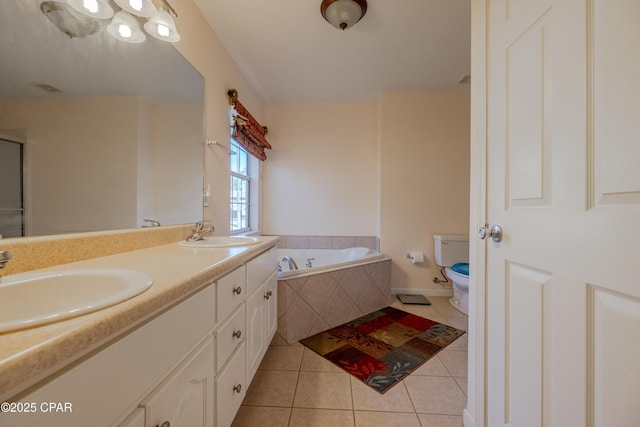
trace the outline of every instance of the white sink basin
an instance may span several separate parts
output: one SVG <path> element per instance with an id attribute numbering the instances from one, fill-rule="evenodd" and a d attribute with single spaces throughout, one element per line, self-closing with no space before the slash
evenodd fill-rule
<path id="1" fill-rule="evenodd" d="M 0 281 L 0 332 L 11 331 L 54 322 L 92 312 L 122 302 L 147 290 L 154 282 L 148 274 L 139 271 L 123 269 L 83 269 L 26 273 L 2 277 Z"/>
<path id="2" fill-rule="evenodd" d="M 183 241 L 179 242 L 179 245 L 191 247 L 214 248 L 246 246 L 256 244 L 260 242 L 259 238 L 243 236 L 209 236 L 201 240 L 193 242 Z"/>

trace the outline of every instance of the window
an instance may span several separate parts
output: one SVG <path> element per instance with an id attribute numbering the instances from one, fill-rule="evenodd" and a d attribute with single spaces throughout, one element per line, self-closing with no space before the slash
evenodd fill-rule
<path id="1" fill-rule="evenodd" d="M 250 172 L 250 157 L 246 150 L 238 145 L 234 140 L 231 140 L 231 149 L 235 154 L 230 155 L 230 169 L 231 173 L 230 186 L 230 233 L 237 233 L 250 230 L 251 225 L 250 220 L 250 189 L 251 185 Z"/>

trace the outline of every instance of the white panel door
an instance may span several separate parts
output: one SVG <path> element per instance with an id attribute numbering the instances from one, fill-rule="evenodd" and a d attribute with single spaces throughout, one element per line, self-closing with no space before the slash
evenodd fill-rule
<path id="1" fill-rule="evenodd" d="M 486 336 L 487 426 L 640 426 L 640 369 L 640 285 L 637 267 L 640 257 L 640 56 L 640 0 L 488 0 L 487 81 L 487 223 L 500 225 L 504 233 L 502 241 L 486 240 Z"/>

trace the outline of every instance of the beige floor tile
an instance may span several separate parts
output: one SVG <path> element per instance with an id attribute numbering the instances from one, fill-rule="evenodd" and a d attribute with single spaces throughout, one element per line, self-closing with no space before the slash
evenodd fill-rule
<path id="1" fill-rule="evenodd" d="M 301 346 L 303 345 L 298 342 L 296 342 L 292 344 L 289 344 L 280 334 L 276 333 L 270 344 L 270 345 L 275 346 L 275 345 L 290 346 Z"/>
<path id="2" fill-rule="evenodd" d="M 261 370 L 259 369 L 256 374 L 249 387 L 243 403 L 244 405 L 259 406 L 278 406 L 291 407 L 293 402 L 299 373 L 295 371 L 279 371 Z"/>
<path id="3" fill-rule="evenodd" d="M 297 408 L 349 409 L 353 409 L 351 394 L 350 375 L 346 373 L 320 372 L 300 372 L 297 389 L 295 395 L 293 406 Z"/>
<path id="4" fill-rule="evenodd" d="M 270 346 L 267 351 L 260 365 L 260 369 L 271 370 L 281 370 L 298 371 L 300 368 L 304 347 L 300 346 Z"/>
<path id="5" fill-rule="evenodd" d="M 461 377 L 467 377 L 468 367 L 468 351 L 450 351 L 446 349 L 437 354 L 440 359 L 452 376 Z"/>
<path id="6" fill-rule="evenodd" d="M 232 424 L 232 427 L 254 427 L 258 426 L 263 427 L 288 427 L 291 410 L 290 408 L 274 407 L 246 406 L 241 406 Z"/>
<path id="7" fill-rule="evenodd" d="M 415 413 L 376 412 L 362 411 L 355 411 L 355 417 L 356 427 L 421 427 L 420 421 Z"/>
<path id="8" fill-rule="evenodd" d="M 439 355 L 435 355 L 412 373 L 411 376 L 417 375 L 418 376 L 425 376 L 423 375 L 432 376 L 449 376 L 451 375 L 442 362 L 439 357 Z"/>
<path id="9" fill-rule="evenodd" d="M 451 350 L 468 351 L 468 338 L 467 334 L 461 336 L 453 342 L 446 347 L 444 348 L 447 350 Z"/>
<path id="10" fill-rule="evenodd" d="M 331 362 L 316 353 L 308 348 L 304 348 L 301 367 L 301 371 L 331 372 L 344 372 L 343 370 Z"/>
<path id="11" fill-rule="evenodd" d="M 289 427 L 354 427 L 354 418 L 353 411 L 347 410 L 308 409 L 298 408 L 294 408 L 293 407 Z"/>
<path id="12" fill-rule="evenodd" d="M 446 415 L 461 415 L 466 405 L 466 397 L 457 382 L 451 377 L 419 376 L 409 376 L 404 381 L 417 413 L 443 414 Z"/>
<path id="13" fill-rule="evenodd" d="M 441 323 L 444 323 L 466 332 L 468 329 L 468 321 L 466 317 L 444 317 L 445 321 Z"/>
<path id="14" fill-rule="evenodd" d="M 440 415 L 426 414 L 418 414 L 419 419 L 423 427 L 463 427 L 463 417 L 461 416 Z"/>
<path id="15" fill-rule="evenodd" d="M 383 394 L 381 394 L 357 379 L 352 377 L 351 382 L 353 401 L 353 406 L 355 410 L 366 411 L 404 412 L 416 413 L 403 382 L 392 387 Z"/>
<path id="16" fill-rule="evenodd" d="M 461 317 L 466 318 L 467 316 L 452 305 L 449 301 L 449 297 L 439 297 L 435 298 L 430 298 L 433 307 L 439 312 L 441 316 L 446 317 Z"/>
<path id="17" fill-rule="evenodd" d="M 391 306 L 397 309 L 419 316 L 427 318 L 433 320 L 433 317 L 442 317 L 440 313 L 431 305 L 403 304 L 398 300 L 391 304 Z"/>
<path id="18" fill-rule="evenodd" d="M 467 395 L 468 382 L 468 378 L 466 377 L 453 377 L 460 386 L 463 392 Z"/>

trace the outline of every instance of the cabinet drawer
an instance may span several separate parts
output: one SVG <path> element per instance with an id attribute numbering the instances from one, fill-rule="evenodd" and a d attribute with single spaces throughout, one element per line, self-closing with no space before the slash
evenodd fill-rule
<path id="1" fill-rule="evenodd" d="M 264 253 L 247 263 L 247 279 L 248 295 L 251 295 L 275 270 L 277 259 L 277 250 L 275 247 Z"/>
<path id="2" fill-rule="evenodd" d="M 247 292 L 246 287 L 246 271 L 245 266 L 242 266 L 217 281 L 217 321 L 220 322 L 242 302 L 246 299 Z"/>
<path id="3" fill-rule="evenodd" d="M 226 368 L 221 372 L 216 380 L 216 411 L 217 427 L 229 427 L 232 423 L 235 416 L 243 400 L 246 393 L 245 372 L 246 360 L 245 345 L 243 342 L 233 356 Z"/>
<path id="4" fill-rule="evenodd" d="M 245 341 L 246 333 L 246 304 L 242 304 L 240 308 L 220 327 L 216 333 L 217 337 L 217 343 L 216 372 L 219 372 L 224 365 L 231 354 L 236 348 L 240 344 Z"/>

